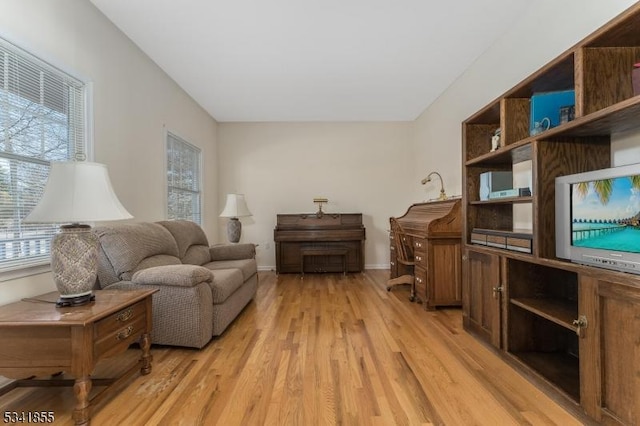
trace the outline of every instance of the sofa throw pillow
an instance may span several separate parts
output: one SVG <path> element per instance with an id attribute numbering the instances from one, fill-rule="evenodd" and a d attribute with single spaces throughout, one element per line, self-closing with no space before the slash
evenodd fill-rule
<path id="1" fill-rule="evenodd" d="M 213 279 L 212 272 L 208 269 L 200 266 L 190 265 L 164 265 L 140 270 L 135 273 L 132 278 L 132 282 L 137 284 L 158 285 L 163 285 L 191 287 L 203 282 L 207 282 Z"/>

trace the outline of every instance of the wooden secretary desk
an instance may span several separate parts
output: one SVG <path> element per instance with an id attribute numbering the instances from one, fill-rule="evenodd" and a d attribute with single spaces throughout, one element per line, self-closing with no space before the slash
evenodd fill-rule
<path id="1" fill-rule="evenodd" d="M 426 202 L 411 205 L 405 214 L 396 218 L 401 227 L 413 250 L 415 264 L 414 275 L 415 297 L 423 303 L 425 309 L 430 310 L 438 306 L 461 306 L 462 302 L 461 281 L 461 231 L 462 227 L 461 212 L 461 198 L 441 201 Z M 396 258 L 394 238 L 390 234 L 390 278 L 395 278 L 406 273 L 398 263 Z"/>

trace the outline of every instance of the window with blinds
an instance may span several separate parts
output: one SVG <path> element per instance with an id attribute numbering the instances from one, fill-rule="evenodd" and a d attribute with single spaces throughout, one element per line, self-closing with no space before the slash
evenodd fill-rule
<path id="1" fill-rule="evenodd" d="M 192 221 L 201 224 L 201 179 L 200 164 L 201 150 L 173 134 L 167 132 L 167 142 L 166 146 L 167 158 L 167 217 L 171 220 L 179 219 Z"/>
<path id="2" fill-rule="evenodd" d="M 48 263 L 50 258 L 50 240 L 57 230 L 57 225 L 25 224 L 21 222 L 38 202 L 43 192 L 51 162 L 68 160 L 85 155 L 85 84 L 12 44 L 0 38 L 0 272 Z"/>

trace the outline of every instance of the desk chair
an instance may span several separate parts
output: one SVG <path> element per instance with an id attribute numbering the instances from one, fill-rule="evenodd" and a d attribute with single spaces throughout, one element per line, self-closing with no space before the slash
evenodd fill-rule
<path id="1" fill-rule="evenodd" d="M 389 291 L 396 285 L 411 285 L 411 291 L 410 300 L 412 303 L 415 299 L 414 274 L 414 265 L 415 265 L 412 246 L 406 240 L 404 232 L 400 224 L 395 218 L 390 218 L 391 230 L 395 243 L 396 261 L 406 274 L 388 280 L 386 289 Z"/>

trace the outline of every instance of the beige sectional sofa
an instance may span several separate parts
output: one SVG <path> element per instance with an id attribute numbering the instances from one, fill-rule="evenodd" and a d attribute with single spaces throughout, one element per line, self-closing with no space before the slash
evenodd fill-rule
<path id="1" fill-rule="evenodd" d="M 201 348 L 209 342 L 212 337 L 220 335 L 254 297 L 257 289 L 258 278 L 254 244 L 225 244 L 210 246 L 201 227 L 190 221 L 162 221 L 158 222 L 127 223 L 96 227 L 94 231 L 100 240 L 98 280 L 95 288 L 124 289 L 151 287 L 160 289 L 153 296 L 153 329 L 151 335 L 152 343 L 159 344 Z"/>

